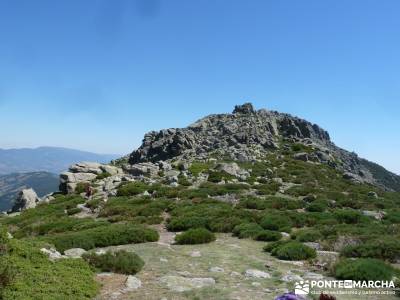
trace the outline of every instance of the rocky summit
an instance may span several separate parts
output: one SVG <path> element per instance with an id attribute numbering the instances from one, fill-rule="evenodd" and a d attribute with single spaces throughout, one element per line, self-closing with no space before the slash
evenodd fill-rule
<path id="1" fill-rule="evenodd" d="M 150 132 L 145 135 L 141 146 L 130 154 L 128 162 L 132 165 L 139 163 L 148 162 L 155 163 L 166 160 L 178 160 L 182 161 L 205 160 L 211 157 L 223 159 L 242 161 L 255 161 L 260 160 L 268 153 L 287 147 L 284 141 L 303 145 L 312 151 L 295 153 L 295 158 L 301 160 L 328 164 L 344 172 L 344 176 L 355 181 L 370 183 L 387 189 L 400 191 L 400 177 L 371 162 L 358 157 L 355 153 L 347 151 L 336 146 L 330 139 L 328 132 L 318 126 L 303 119 L 286 114 L 264 109 L 256 110 L 250 102 L 236 106 L 231 114 L 214 114 L 201 119 L 186 128 L 173 128 Z"/>
<path id="2" fill-rule="evenodd" d="M 146 134 L 142 145 L 130 155 L 105 164 L 97 162 L 82 162 L 71 165 L 67 171 L 60 174 L 60 191 L 42 197 L 31 189 L 22 190 L 11 213 L 0 215 L 0 299 L 94 299 L 98 300 L 165 299 L 235 300 L 240 299 L 276 299 L 314 300 L 320 292 L 300 298 L 293 294 L 296 282 L 308 280 L 395 280 L 398 287 L 400 255 L 400 206 L 399 177 L 372 163 L 334 145 L 327 132 L 316 125 L 302 119 L 273 111 L 255 109 L 249 102 L 235 107 L 231 114 L 210 115 L 185 128 L 163 130 Z M 394 290 L 388 288 L 384 298 L 367 295 L 368 290 L 361 288 L 355 291 L 365 299 L 397 299 Z M 354 300 L 354 294 L 341 293 L 340 300 Z M 322 295 L 318 299 L 334 299 L 332 295 Z M 329 294 L 335 290 L 323 289 Z"/>

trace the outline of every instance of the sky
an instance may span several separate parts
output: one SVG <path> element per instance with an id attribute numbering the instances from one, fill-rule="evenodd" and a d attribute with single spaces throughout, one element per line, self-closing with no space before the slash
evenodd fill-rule
<path id="1" fill-rule="evenodd" d="M 0 148 L 60 146 L 97 152 L 127 154 L 140 145 L 145 132 L 173 127 L 184 127 L 207 114 L 232 112 L 234 105 L 251 101 L 255 107 L 290 113 L 318 124 L 329 132 L 333 141 L 340 146 L 400 174 L 400 0 L 304 0 L 300 1 L 278 0 L 199 0 L 195 1 L 175 0 L 70 0 L 66 1 L 42 0 L 0 0 L 0 142 Z"/>

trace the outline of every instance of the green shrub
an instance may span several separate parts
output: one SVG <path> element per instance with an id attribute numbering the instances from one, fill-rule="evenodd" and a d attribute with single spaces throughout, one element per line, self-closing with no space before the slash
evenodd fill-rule
<path id="1" fill-rule="evenodd" d="M 72 208 L 67 210 L 67 214 L 69 215 L 73 215 L 78 213 L 81 212 L 82 209 L 80 208 L 75 207 L 77 208 Z"/>
<path id="2" fill-rule="evenodd" d="M 99 216 L 109 218 L 110 221 L 131 221 L 135 222 L 144 223 L 150 224 L 155 222 L 158 223 L 157 220 L 163 221 L 160 215 L 169 207 L 170 201 L 165 199 L 151 199 L 148 197 L 133 198 L 121 197 L 116 197 L 109 199 L 100 212 Z M 141 217 L 148 217 L 146 218 L 139 218 Z"/>
<path id="3" fill-rule="evenodd" d="M 242 199 L 241 198 L 239 206 L 244 208 L 251 209 L 263 210 L 267 208 L 268 207 L 268 203 L 265 199 L 261 198 L 253 197 L 247 197 Z"/>
<path id="4" fill-rule="evenodd" d="M 239 207 L 250 209 L 264 210 L 268 208 L 282 210 L 291 210 L 298 209 L 303 207 L 303 202 L 295 200 L 280 197 L 272 196 L 267 196 L 266 198 L 252 197 L 241 198 L 240 202 Z"/>
<path id="5" fill-rule="evenodd" d="M 75 193 L 80 194 L 86 191 L 87 187 L 91 186 L 90 185 L 90 183 L 84 182 L 78 182 L 75 189 Z"/>
<path id="6" fill-rule="evenodd" d="M 175 238 L 176 243 L 179 244 L 196 244 L 211 243 L 209 242 L 215 241 L 216 237 L 215 237 L 214 233 L 211 232 L 204 228 L 194 228 L 177 235 Z"/>
<path id="7" fill-rule="evenodd" d="M 184 176 L 183 175 L 179 175 L 178 178 L 178 183 L 183 186 L 191 186 L 191 182 Z"/>
<path id="8" fill-rule="evenodd" d="M 96 178 L 97 179 L 99 180 L 107 178 L 111 176 L 113 176 L 108 172 L 104 172 L 102 173 L 97 175 Z"/>
<path id="9" fill-rule="evenodd" d="M 92 249 L 98 247 L 104 247 L 108 246 L 134 243 L 153 242 L 158 240 L 159 236 L 155 230 L 134 224 L 110 224 L 112 225 L 98 227 L 81 231 L 65 233 L 44 237 L 43 239 L 54 245 L 60 252 L 72 248 L 82 248 L 86 250 Z"/>
<path id="10" fill-rule="evenodd" d="M 50 261 L 47 256 L 38 249 L 44 246 L 35 243 L 16 239 L 12 239 L 9 244 L 10 250 L 8 254 L 0 256 L 0 272 L 3 276 L 0 291 L 0 299 L 39 299 L 43 300 L 62 299 L 94 299 L 98 290 L 98 286 L 94 280 L 94 275 L 87 263 L 82 260 L 74 259 L 63 259 L 55 261 Z"/>
<path id="11" fill-rule="evenodd" d="M 273 195 L 277 192 L 279 191 L 280 184 L 276 182 L 272 182 L 267 184 L 262 184 L 255 186 L 256 190 L 257 190 L 258 194 L 263 195 Z"/>
<path id="12" fill-rule="evenodd" d="M 400 224 L 400 211 L 389 211 L 384 217 L 384 221 L 389 223 L 390 224 Z"/>
<path id="13" fill-rule="evenodd" d="M 132 182 L 125 184 L 120 185 L 117 191 L 117 196 L 132 196 L 137 195 L 143 193 L 149 189 L 149 186 L 146 184 L 142 182 L 138 181 L 134 182 Z"/>
<path id="14" fill-rule="evenodd" d="M 323 212 L 327 209 L 327 205 L 325 201 L 319 201 L 317 200 L 313 202 L 308 204 L 306 207 L 306 210 L 310 212 Z"/>
<path id="15" fill-rule="evenodd" d="M 136 254 L 132 252 L 122 251 L 113 252 L 109 251 L 104 254 L 89 253 L 83 254 L 83 259 L 89 263 L 90 265 L 103 272 L 111 272 L 123 274 L 135 274 L 142 269 L 144 265 L 144 261 Z"/>
<path id="16" fill-rule="evenodd" d="M 272 252 L 272 250 L 285 244 L 289 242 L 290 241 L 285 240 L 281 240 L 279 241 L 271 242 L 264 246 L 263 249 L 266 252 Z"/>
<path id="17" fill-rule="evenodd" d="M 383 238 L 385 237 L 381 237 L 377 240 L 368 241 L 358 245 L 349 245 L 344 247 L 341 251 L 341 255 L 348 257 L 373 258 L 377 258 L 385 260 L 396 261 L 400 256 L 400 242 L 398 239 L 391 237 Z"/>
<path id="18" fill-rule="evenodd" d="M 300 242 L 313 242 L 322 238 L 322 236 L 320 232 L 316 230 L 310 229 L 306 229 L 304 230 L 300 230 L 295 233 L 292 237 L 293 238 Z"/>
<path id="19" fill-rule="evenodd" d="M 394 269 L 390 266 L 379 260 L 375 259 L 367 259 L 363 258 L 354 260 L 352 259 L 345 259 L 340 261 L 335 265 L 334 270 L 334 274 L 337 279 L 347 280 L 366 281 L 371 280 L 375 281 L 382 280 L 391 280 L 394 274 Z"/>
<path id="20" fill-rule="evenodd" d="M 285 243 L 284 243 L 272 249 L 271 254 L 271 255 L 275 256 L 280 259 L 285 260 L 305 260 L 313 258 L 317 257 L 316 256 L 316 251 L 313 249 L 301 243 L 293 241 Z"/>
<path id="21" fill-rule="evenodd" d="M 270 214 L 272 215 L 267 215 L 261 220 L 260 225 L 265 229 L 276 231 L 279 231 L 290 232 L 292 225 L 292 224 L 289 217 L 287 216 L 275 214 Z"/>
<path id="22" fill-rule="evenodd" d="M 256 240 L 261 241 L 277 241 L 281 239 L 282 238 L 282 234 L 279 232 L 267 230 L 262 230 L 264 231 L 259 232 L 255 237 Z"/>
<path id="23" fill-rule="evenodd" d="M 335 218 L 341 223 L 352 224 L 360 223 L 364 218 L 365 221 L 365 217 L 359 212 L 354 210 L 348 209 L 342 209 L 340 210 L 335 210 L 334 213 Z"/>
<path id="24" fill-rule="evenodd" d="M 204 172 L 209 170 L 213 165 L 213 163 L 211 162 L 204 162 L 206 163 L 200 162 L 194 162 L 190 165 L 189 170 L 192 174 L 192 175 L 197 177 L 201 172 Z"/>
<path id="25" fill-rule="evenodd" d="M 167 224 L 167 229 L 170 231 L 182 231 L 187 230 L 193 228 L 206 227 L 208 220 L 207 218 L 194 215 L 183 215 L 185 216 L 176 217 L 171 219 Z"/>
<path id="26" fill-rule="evenodd" d="M 223 180 L 230 180 L 235 178 L 235 176 L 231 175 L 224 171 L 211 171 L 209 172 L 208 181 L 210 182 L 217 183 L 222 181 Z"/>
<path id="27" fill-rule="evenodd" d="M 236 236 L 240 238 L 256 238 L 263 230 L 263 229 L 259 224 L 255 223 L 244 223 L 234 227 L 233 231 L 232 231 L 234 236 Z"/>

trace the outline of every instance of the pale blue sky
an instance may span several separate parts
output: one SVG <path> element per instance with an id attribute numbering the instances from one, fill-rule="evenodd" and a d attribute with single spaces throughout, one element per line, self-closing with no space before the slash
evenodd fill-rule
<path id="1" fill-rule="evenodd" d="M 171 0 L 92 0 L 88 1 L 0 0 L 0 122 L 1 130 L 0 147 L 63 146 L 98 152 L 127 153 L 139 145 L 145 131 L 170 127 L 182 127 L 207 114 L 231 111 L 235 104 L 251 101 L 258 108 L 266 108 L 294 114 L 319 124 L 330 132 L 332 138 L 338 145 L 379 163 L 400 174 L 400 54 L 400 1 L 394 0 L 312 0 L 295 1 L 283 0 L 213 0 L 183 1 Z"/>

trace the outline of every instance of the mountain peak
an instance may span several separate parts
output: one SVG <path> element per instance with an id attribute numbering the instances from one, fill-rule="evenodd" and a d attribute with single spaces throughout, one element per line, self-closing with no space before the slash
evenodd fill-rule
<path id="1" fill-rule="evenodd" d="M 233 111 L 233 114 L 237 113 L 246 114 L 250 114 L 255 112 L 255 111 L 252 104 L 248 102 L 241 105 L 236 105 Z"/>
<path id="2" fill-rule="evenodd" d="M 347 174 L 346 176 L 356 181 L 369 183 L 396 190 L 400 190 L 400 177 L 385 170 L 372 165 L 352 153 L 338 147 L 331 141 L 328 132 L 317 125 L 303 119 L 288 114 L 262 109 L 256 111 L 250 102 L 235 106 L 232 114 L 213 114 L 205 117 L 185 128 L 175 128 L 165 129 L 158 132 L 153 131 L 146 134 L 140 147 L 131 153 L 128 163 L 133 164 L 145 162 L 150 162 L 154 163 L 167 160 L 179 160 L 183 161 L 206 160 L 212 157 L 218 159 L 238 161 L 255 161 L 262 160 L 268 154 L 277 150 L 281 151 L 296 144 L 299 149 L 307 149 L 306 153 L 298 153 L 296 158 L 317 163 L 325 163 Z"/>

